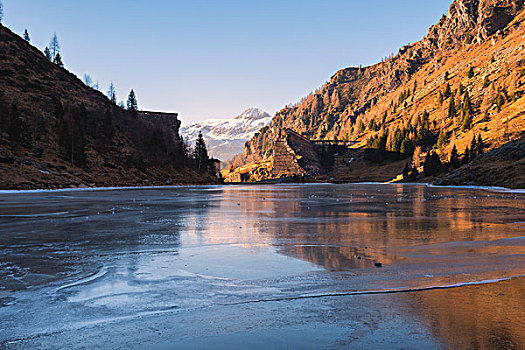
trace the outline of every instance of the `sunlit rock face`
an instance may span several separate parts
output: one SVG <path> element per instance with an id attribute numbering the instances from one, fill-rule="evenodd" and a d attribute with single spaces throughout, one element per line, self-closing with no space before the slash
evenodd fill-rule
<path id="1" fill-rule="evenodd" d="M 461 154 L 474 134 L 480 134 L 490 150 L 519 137 L 525 128 L 525 124 L 520 114 L 525 105 L 522 95 L 524 83 L 520 72 L 525 66 L 525 57 L 522 50 L 525 31 L 524 0 L 455 0 L 447 12 L 428 32 L 420 41 L 402 47 L 389 57 L 377 58 L 378 63 L 367 67 L 350 67 L 342 69 L 333 75 L 328 82 L 293 105 L 287 106 L 277 112 L 271 123 L 256 134 L 246 143 L 241 159 L 244 164 L 268 159 L 274 155 L 274 144 L 285 129 L 289 128 L 310 139 L 346 139 L 355 140 L 365 145 L 367 140 L 379 133 L 368 128 L 359 131 L 359 123 L 366 125 L 373 119 L 377 122 L 384 118 L 384 127 L 393 133 L 396 127 L 414 121 L 426 110 L 430 115 L 431 131 L 437 134 L 442 130 L 456 138 L 443 149 L 443 160 L 450 155 L 454 143 Z M 472 130 L 461 133 L 461 123 L 447 119 L 448 100 L 440 104 L 440 95 L 449 83 L 453 89 L 463 88 L 468 92 L 475 110 Z M 500 89 L 511 90 L 513 95 L 500 110 L 492 109 L 492 102 Z M 411 96 L 396 108 L 392 107 L 407 90 Z M 499 130 L 504 123 L 509 125 L 506 138 Z M 490 88 L 483 87 L 486 76 L 494 83 Z M 471 68 L 474 74 L 470 78 L 468 73 Z"/>
<path id="2" fill-rule="evenodd" d="M 299 175 L 316 175 L 322 172 L 322 167 L 312 142 L 291 130 L 287 130 L 284 137 L 280 140 L 276 141 L 274 153 L 274 166 L 272 172 L 272 176 L 275 177 Z"/>

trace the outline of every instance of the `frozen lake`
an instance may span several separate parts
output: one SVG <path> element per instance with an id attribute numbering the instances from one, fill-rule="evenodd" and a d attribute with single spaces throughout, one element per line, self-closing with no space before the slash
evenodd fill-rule
<path id="1" fill-rule="evenodd" d="M 150 189 L 0 193 L 0 348 L 107 348 L 160 349 L 183 348 L 353 348 L 436 348 L 525 348 L 525 255 L 525 193 L 491 191 L 484 189 L 439 188 L 420 185 L 360 185 L 309 185 L 182 187 Z"/>

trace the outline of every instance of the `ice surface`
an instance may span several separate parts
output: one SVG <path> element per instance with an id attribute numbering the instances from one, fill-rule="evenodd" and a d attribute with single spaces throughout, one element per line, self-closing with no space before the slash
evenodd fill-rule
<path id="1" fill-rule="evenodd" d="M 380 344 L 382 339 L 432 348 L 455 347 L 452 327 L 447 333 L 435 328 L 435 318 L 442 320 L 447 305 L 433 301 L 457 293 L 458 300 L 477 305 L 468 292 L 474 288 L 490 288 L 483 295 L 507 295 L 505 305 L 513 305 L 514 295 L 523 295 L 521 276 L 525 275 L 524 195 L 501 193 L 475 188 L 446 188 L 427 186 L 366 184 L 352 185 L 311 185 L 182 187 L 10 192 L 0 195 L 0 346 L 55 347 L 126 347 L 138 344 L 162 346 L 199 346 L 252 344 L 252 337 L 263 337 L 256 347 L 298 347 L 306 338 L 313 347 L 363 347 L 365 341 Z M 521 324 L 524 315 L 513 309 L 506 310 L 506 322 Z M 524 333 L 508 331 L 518 346 Z M 505 291 L 483 285 L 506 285 Z M 482 323 L 488 331 L 497 324 Z M 414 306 L 425 300 L 423 309 Z M 449 289 L 461 287 L 462 293 Z"/>

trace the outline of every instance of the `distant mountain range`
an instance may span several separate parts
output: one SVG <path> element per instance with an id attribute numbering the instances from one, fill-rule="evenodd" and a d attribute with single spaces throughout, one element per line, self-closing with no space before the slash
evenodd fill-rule
<path id="1" fill-rule="evenodd" d="M 262 127 L 266 126 L 271 122 L 272 118 L 269 114 L 257 108 L 250 108 L 241 113 L 240 115 L 232 119 L 212 119 L 182 127 L 180 131 L 185 141 L 192 145 L 198 137 L 200 131 L 207 144 L 210 155 L 224 161 L 228 161 L 235 155 L 243 152 L 245 142 L 253 137 Z"/>

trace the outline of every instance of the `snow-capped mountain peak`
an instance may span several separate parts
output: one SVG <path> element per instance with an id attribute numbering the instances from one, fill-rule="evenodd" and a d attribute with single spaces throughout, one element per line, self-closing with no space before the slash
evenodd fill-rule
<path id="1" fill-rule="evenodd" d="M 225 161 L 230 159 L 243 151 L 244 143 L 263 127 L 269 124 L 272 118 L 269 114 L 258 108 L 251 108 L 246 110 L 236 117 L 232 119 L 211 119 L 181 127 L 180 131 L 185 140 L 192 145 L 198 136 L 200 131 L 207 144 L 209 153 L 214 157 L 218 158 Z"/>
<path id="2" fill-rule="evenodd" d="M 246 110 L 242 113 L 233 119 L 242 119 L 253 120 L 257 120 L 269 117 L 267 113 L 262 110 L 258 108 L 251 108 Z"/>

